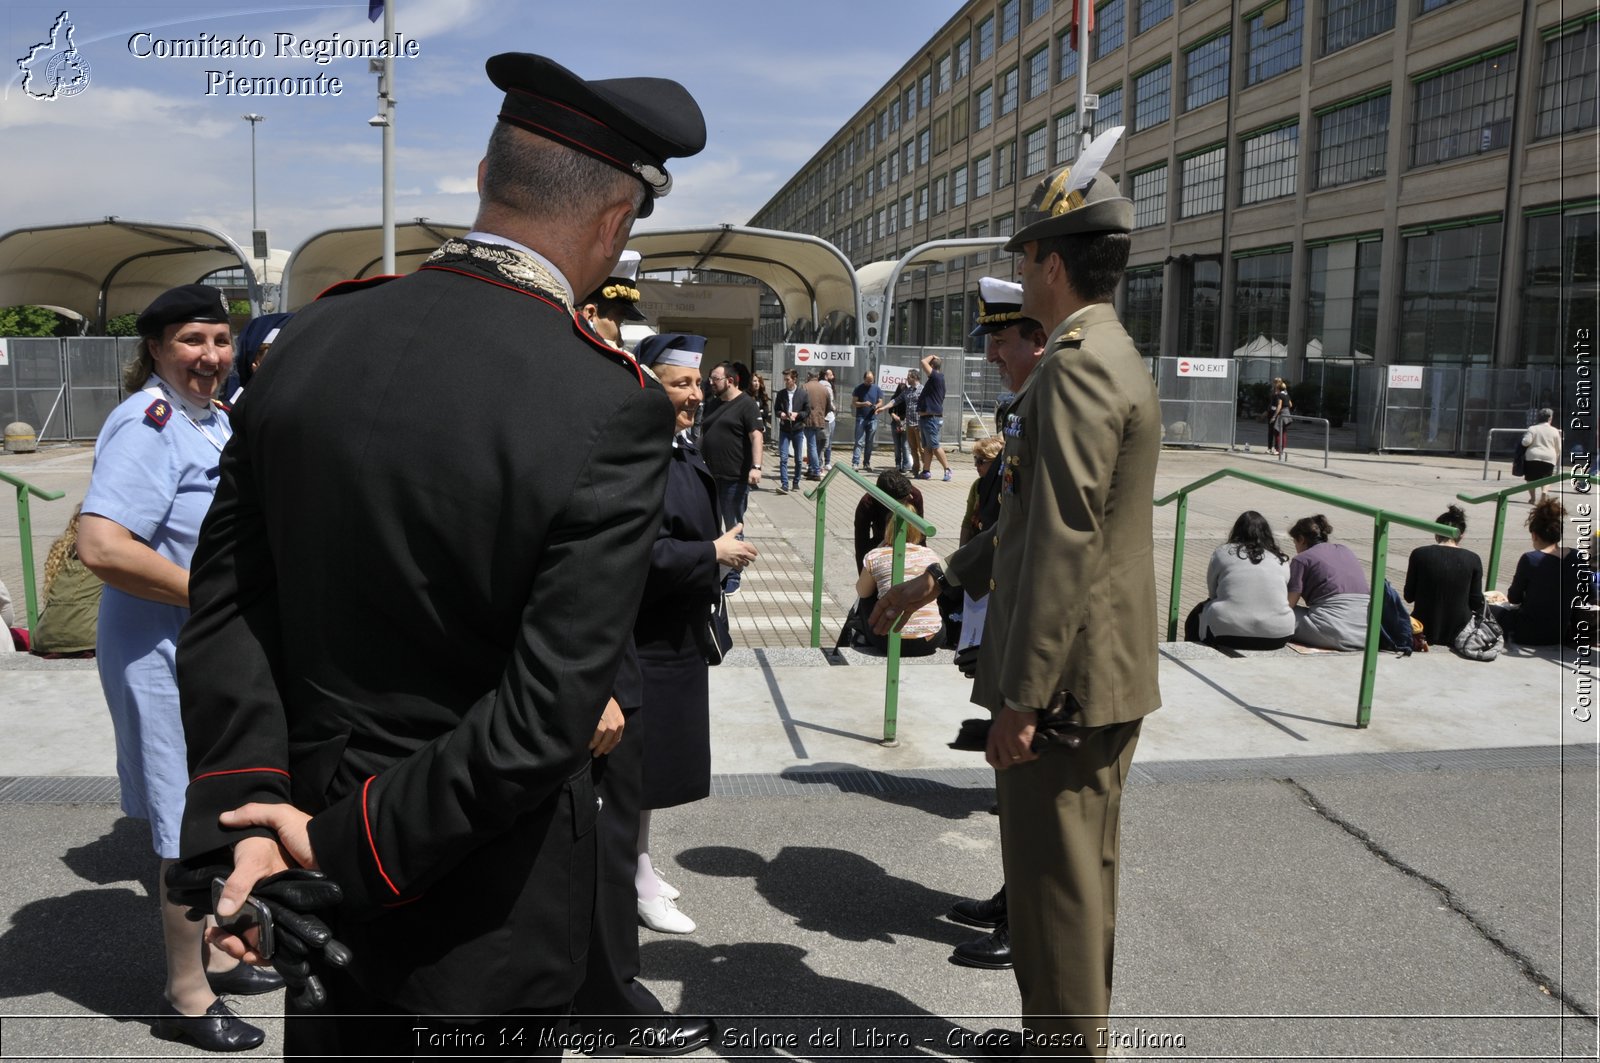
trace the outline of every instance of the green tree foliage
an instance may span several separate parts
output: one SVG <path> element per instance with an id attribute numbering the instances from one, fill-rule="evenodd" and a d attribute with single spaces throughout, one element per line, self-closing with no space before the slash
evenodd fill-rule
<path id="1" fill-rule="evenodd" d="M 48 337 L 55 336 L 60 320 L 55 312 L 40 306 L 27 305 L 0 308 L 0 336 L 13 337 Z"/>
<path id="2" fill-rule="evenodd" d="M 251 307 L 248 300 L 240 300 L 236 299 L 229 302 L 228 307 L 229 314 L 235 316 L 242 316 L 247 318 L 251 316 Z"/>
<path id="3" fill-rule="evenodd" d="M 107 323 L 106 330 L 106 336 L 137 336 L 136 322 L 139 315 L 135 312 L 130 312 L 110 318 Z"/>

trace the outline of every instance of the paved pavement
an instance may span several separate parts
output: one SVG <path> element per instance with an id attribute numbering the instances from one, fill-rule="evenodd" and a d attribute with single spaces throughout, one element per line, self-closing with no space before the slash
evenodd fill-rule
<path id="1" fill-rule="evenodd" d="M 1359 654 L 1225 654 L 1182 644 L 1162 647 L 1163 708 L 1146 722 L 1125 806 L 1114 1057 L 1232 1059 L 1595 1059 L 1600 990 L 1597 926 L 1597 728 L 1577 718 L 1592 700 L 1592 674 L 1550 652 L 1514 653 L 1486 665 L 1439 653 L 1381 660 L 1371 727 L 1354 728 Z M 874 657 L 807 649 L 815 500 L 765 491 L 754 494 L 748 523 L 762 555 L 733 602 L 741 648 L 712 673 L 714 793 L 708 800 L 657 816 L 654 847 L 701 930 L 681 939 L 644 932 L 644 977 L 671 1007 L 723 1017 L 729 1032 L 711 1055 L 819 1059 L 855 1055 L 975 1055 L 983 1030 L 1015 1024 L 1016 990 L 1010 975 L 950 966 L 949 948 L 973 934 L 941 917 L 953 899 L 990 893 L 1000 882 L 990 777 L 977 756 L 945 748 L 971 707 L 946 655 L 904 665 L 896 746 L 882 744 L 884 669 Z M 15 870 L 0 883 L 0 1015 L 0 1057 L 156 1058 L 187 1051 L 153 1039 L 140 1015 L 154 1005 L 161 979 L 146 831 L 116 812 L 113 747 L 93 664 L 0 657 L 0 841 Z M 1422 517 L 1434 516 L 1460 491 L 1479 491 L 1481 464 L 1459 459 L 1337 456 L 1329 473 L 1243 454 L 1166 451 L 1158 474 L 1161 493 L 1230 464 Z M 1259 508 L 1279 528 L 1322 507 L 1234 482 L 1194 496 L 1182 608 L 1203 594 L 1203 559 L 1242 508 Z M 34 507 L 39 558 L 87 483 L 83 450 L 0 458 L 0 467 L 70 496 Z M 849 596 L 851 487 L 827 506 L 825 646 Z M 923 483 L 938 548 L 950 547 L 972 475 L 969 458 L 955 454 L 956 483 Z M 0 573 L 17 592 L 15 514 L 0 515 Z M 1337 537 L 1366 558 L 1371 530 L 1330 510 Z M 1425 537 L 1399 532 L 1391 542 L 1390 579 L 1403 578 L 1404 556 Z M 1165 596 L 1171 519 L 1158 512 L 1157 569 Z M 1490 513 L 1470 510 L 1469 544 L 1486 555 Z M 277 998 L 244 999 L 246 1013 L 270 1017 Z"/>

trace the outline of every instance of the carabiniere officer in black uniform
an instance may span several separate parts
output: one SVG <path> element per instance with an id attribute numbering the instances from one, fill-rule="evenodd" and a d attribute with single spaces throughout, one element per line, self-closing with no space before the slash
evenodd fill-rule
<path id="1" fill-rule="evenodd" d="M 610 276 L 632 227 L 670 187 L 666 159 L 698 153 L 706 135 L 699 106 L 679 83 L 649 78 L 586 81 L 543 56 L 509 53 L 488 60 L 489 78 L 506 93 L 479 175 L 481 205 L 472 234 L 448 241 L 414 274 L 313 302 L 285 330 L 240 406 L 192 571 L 193 615 L 179 643 L 178 670 L 191 773 L 181 847 L 188 863 L 234 862 L 219 911 L 227 915 L 259 879 L 293 862 L 325 871 L 345 893 L 332 930 L 355 956 L 348 969 L 323 972 L 334 1014 L 380 1016 L 375 1020 L 287 1018 L 284 1047 L 289 1055 L 396 1057 L 426 1054 L 423 1037 L 516 1028 L 514 1023 L 415 1018 L 564 1013 L 583 974 L 595 899 L 597 810 L 588 750 L 635 619 L 660 512 L 673 408 L 627 354 L 597 340 L 575 317 L 574 298 Z M 561 1052 L 532 1036 L 502 1045 L 507 1056 Z M 585 396 L 582 403 L 540 404 L 555 380 Z M 243 939 L 212 931 L 222 948 L 246 954 Z"/>

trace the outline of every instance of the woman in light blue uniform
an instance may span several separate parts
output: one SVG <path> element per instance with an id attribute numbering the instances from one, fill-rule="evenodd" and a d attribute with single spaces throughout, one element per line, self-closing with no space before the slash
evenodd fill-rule
<path id="1" fill-rule="evenodd" d="M 168 865 L 177 858 L 188 771 L 175 670 L 176 641 L 188 614 L 189 567 L 202 523 L 215 493 L 219 456 L 232 431 L 226 414 L 212 402 L 231 368 L 233 357 L 226 302 L 219 289 L 188 284 L 162 294 L 138 319 L 141 347 L 123 380 L 131 395 L 110 414 L 99 434 L 90 486 L 81 510 L 78 556 L 105 584 L 99 612 L 97 664 L 115 730 L 122 808 L 130 816 L 148 820 L 163 882 Z M 235 964 L 216 951 L 216 971 L 208 972 L 202 937 L 204 923 L 188 921 L 185 910 L 164 899 L 161 908 L 167 960 L 166 1001 L 154 1032 L 170 1039 L 184 1038 L 212 1051 L 254 1048 L 265 1038 L 261 1030 L 236 1018 L 216 992 L 265 992 L 283 984 L 275 973 Z"/>

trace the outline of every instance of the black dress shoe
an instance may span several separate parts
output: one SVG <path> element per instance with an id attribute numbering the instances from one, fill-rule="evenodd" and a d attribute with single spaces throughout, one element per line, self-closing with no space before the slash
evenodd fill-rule
<path id="1" fill-rule="evenodd" d="M 1004 885 L 1001 889 L 990 899 L 964 899 L 953 904 L 949 912 L 950 918 L 958 923 L 983 929 L 994 928 L 1006 919 L 1006 902 Z"/>
<path id="2" fill-rule="evenodd" d="M 172 1041 L 186 1040 L 206 1051 L 216 1052 L 249 1050 L 261 1045 L 265 1039 L 264 1031 L 236 1016 L 219 997 L 201 1016 L 186 1016 L 179 1013 L 167 1001 L 163 1002 L 153 1029 L 156 1036 Z"/>
<path id="3" fill-rule="evenodd" d="M 686 1017 L 668 1014 L 654 1017 L 643 1017 L 628 1026 L 625 1033 L 619 1033 L 615 1047 L 625 1055 L 636 1056 L 671 1056 L 683 1054 L 708 1046 L 717 1035 L 718 1027 L 715 1021 L 708 1017 Z"/>
<path id="4" fill-rule="evenodd" d="M 236 967 L 221 973 L 207 973 L 208 983 L 215 994 L 241 996 L 262 994 L 275 991 L 284 987 L 284 979 L 277 971 L 240 962 Z"/>
<path id="5" fill-rule="evenodd" d="M 1014 968 L 1008 923 L 1002 922 L 986 937 L 956 945 L 950 957 L 950 961 L 959 965 L 986 969 L 1001 970 Z"/>

